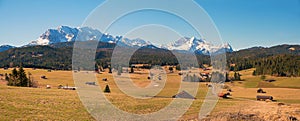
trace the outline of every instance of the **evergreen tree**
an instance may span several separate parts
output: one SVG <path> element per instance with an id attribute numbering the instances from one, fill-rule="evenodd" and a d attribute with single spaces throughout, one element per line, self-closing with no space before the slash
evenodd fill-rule
<path id="1" fill-rule="evenodd" d="M 240 81 L 241 80 L 240 75 L 238 72 L 234 72 L 234 80 Z"/>
<path id="2" fill-rule="evenodd" d="M 176 70 L 178 71 L 182 70 L 181 69 L 180 65 L 176 65 Z"/>
<path id="3" fill-rule="evenodd" d="M 172 74 L 173 72 L 173 67 L 171 66 L 170 65 L 169 70 Z"/>
<path id="4" fill-rule="evenodd" d="M 256 70 L 254 70 L 252 74 L 254 76 L 256 76 Z"/>
<path id="5" fill-rule="evenodd" d="M 107 84 L 104 90 L 104 93 L 110 93 L 111 92 L 109 86 Z"/>
<path id="6" fill-rule="evenodd" d="M 265 80 L 266 78 L 265 74 L 264 76 L 263 74 L 260 78 L 261 80 Z"/>
<path id="7" fill-rule="evenodd" d="M 12 72 L 10 76 L 11 86 L 20 86 L 19 83 L 20 85 L 18 78 L 18 72 L 16 68 L 15 67 L 12 71 Z"/>
<path id="8" fill-rule="evenodd" d="M 6 72 L 5 75 L 5 80 L 8 81 L 9 81 L 9 78 Z"/>
<path id="9" fill-rule="evenodd" d="M 24 70 L 22 66 L 19 68 L 18 75 L 18 79 L 20 84 L 19 85 L 23 87 L 28 87 L 29 86 L 28 81 L 28 79 Z"/>
<path id="10" fill-rule="evenodd" d="M 6 74 L 5 72 L 5 79 L 8 83 L 6 84 L 9 86 L 13 86 L 13 83 L 12 80 L 8 77 L 11 77 L 11 73 L 10 75 L 9 73 L 10 76 L 8 76 L 7 72 Z"/>
<path id="11" fill-rule="evenodd" d="M 112 73 L 112 69 L 110 65 L 109 68 L 109 73 Z"/>
<path id="12" fill-rule="evenodd" d="M 7 75 L 6 73 L 5 76 L 5 80 L 9 81 L 8 82 L 8 84 L 6 85 L 10 86 L 14 86 L 29 87 L 33 87 L 33 86 L 37 87 L 37 82 L 33 82 L 35 81 L 31 80 L 30 75 L 31 75 L 29 72 L 29 77 L 28 79 L 25 71 L 22 66 L 21 68 L 20 66 L 19 70 L 15 69 L 15 68 L 13 69 L 11 74 Z"/>
<path id="13" fill-rule="evenodd" d="M 226 74 L 225 74 L 225 82 L 230 82 L 231 80 L 229 79 L 229 74 L 226 72 Z M 221 76 L 222 74 L 219 74 Z M 224 77 L 224 76 L 223 76 Z M 224 78 L 223 78 L 224 79 Z"/>
<path id="14" fill-rule="evenodd" d="M 130 73 L 134 73 L 134 69 L 132 65 L 131 68 Z"/>

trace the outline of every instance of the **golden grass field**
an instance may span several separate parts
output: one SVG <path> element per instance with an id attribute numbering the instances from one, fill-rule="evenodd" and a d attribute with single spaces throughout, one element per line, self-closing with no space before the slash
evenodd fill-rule
<path id="1" fill-rule="evenodd" d="M 26 68 L 26 73 L 30 72 L 34 80 L 38 81 L 39 85 L 39 88 L 30 88 L 12 87 L 6 86 L 4 80 L 0 81 L 0 120 L 83 120 L 95 120 L 85 109 L 83 105 L 80 101 L 76 91 L 57 89 L 58 85 L 64 85 L 74 86 L 72 71 L 54 71 L 48 72 L 47 70 L 39 69 L 34 70 L 32 69 Z M 266 120 L 285 119 L 289 116 L 293 116 L 300 120 L 300 78 L 292 77 L 275 77 L 267 76 L 267 79 L 274 79 L 277 81 L 269 83 L 261 81 L 260 76 L 252 76 L 252 69 L 239 72 L 243 81 L 225 84 L 233 90 L 231 99 L 220 99 L 217 104 L 212 113 L 206 120 L 229 120 L 228 116 L 235 114 L 254 114 L 258 117 Z M 118 89 L 112 75 L 106 72 L 100 74 L 96 74 L 102 91 L 107 83 L 110 87 L 111 93 L 105 95 L 115 106 L 125 111 L 138 114 L 144 114 L 157 111 L 168 105 L 172 100 L 172 98 L 166 98 L 177 94 L 181 79 L 177 71 L 167 74 L 167 81 L 163 90 L 157 95 L 162 98 L 140 99 L 136 99 L 128 96 Z M 195 119 L 197 116 L 208 88 L 205 83 L 200 83 L 196 98 L 189 109 L 181 119 L 182 120 Z M 147 70 L 140 70 L 130 75 L 131 78 L 136 85 L 140 87 L 146 87 L 150 82 L 147 78 L 149 74 Z M 261 86 L 267 93 L 264 95 L 272 95 L 277 102 L 256 101 L 256 90 Z M 0 69 L 0 74 L 9 73 L 12 71 Z M 46 85 L 51 85 L 52 89 L 46 89 Z M 107 82 L 101 81 L 102 78 L 108 78 Z M 41 79 L 40 76 L 45 76 L 49 79 Z M 278 107 L 278 103 L 283 103 L 284 105 Z M 276 117 L 278 115 L 282 116 L 280 118 Z M 232 75 L 233 71 L 229 74 Z"/>

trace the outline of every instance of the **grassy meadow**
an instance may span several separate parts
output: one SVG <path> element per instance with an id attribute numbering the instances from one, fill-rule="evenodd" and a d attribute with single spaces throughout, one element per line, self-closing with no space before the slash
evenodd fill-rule
<path id="1" fill-rule="evenodd" d="M 72 90 L 64 90 L 56 88 L 59 85 L 65 85 L 74 86 L 72 71 L 54 71 L 49 72 L 43 69 L 34 69 L 26 68 L 26 73 L 30 72 L 34 80 L 38 81 L 39 85 L 39 88 L 32 88 L 14 87 L 6 86 L 2 76 L 2 81 L 0 81 L 0 120 L 81 120 L 95 120 L 85 109 L 83 105 L 80 101 L 76 91 Z M 284 103 L 292 107 L 292 108 L 286 112 L 299 109 L 300 99 L 300 77 L 278 77 L 266 76 L 266 79 L 275 79 L 275 82 L 265 82 L 260 79 L 260 76 L 251 76 L 254 69 L 250 69 L 239 72 L 243 81 L 236 81 L 232 83 L 226 83 L 227 86 L 232 89 L 232 95 L 230 99 L 222 99 L 221 97 L 211 115 L 217 114 L 221 112 L 237 112 L 244 111 L 249 114 L 249 110 L 242 108 L 246 106 L 259 111 L 256 112 L 267 113 L 259 106 L 255 107 L 251 104 L 260 105 L 266 105 L 272 108 L 279 108 L 273 103 Z M 99 84 L 102 90 L 108 84 L 111 90 L 111 93 L 105 95 L 109 101 L 117 107 L 125 111 L 138 114 L 145 114 L 158 111 L 168 105 L 172 100 L 171 96 L 175 95 L 178 91 L 181 82 L 181 78 L 176 70 L 174 73 L 169 73 L 166 69 L 167 75 L 167 79 L 165 87 L 162 90 L 157 96 L 159 98 L 143 99 L 138 99 L 128 96 L 118 89 L 112 74 L 107 73 L 108 71 L 99 74 L 95 73 L 97 76 Z M 208 88 L 205 83 L 200 83 L 196 97 L 189 109 L 181 119 L 185 120 L 197 118 L 200 109 Z M 151 82 L 147 78 L 150 73 L 146 70 L 140 70 L 130 75 L 130 77 L 134 84 L 140 87 L 145 87 Z M 267 93 L 263 95 L 272 95 L 277 102 L 272 102 L 256 101 L 256 90 L 259 88 L 263 88 Z M 0 69 L 0 74 L 10 73 L 12 69 L 8 70 Z M 46 85 L 51 85 L 52 89 L 46 89 Z M 40 76 L 46 76 L 48 79 L 41 79 Z M 108 78 L 107 82 L 101 80 L 103 78 Z M 232 71 L 229 76 L 233 75 Z M 225 88 L 222 92 L 226 92 Z M 197 83 L 195 82 L 187 82 L 190 83 Z M 292 114 L 298 116 L 298 114 Z"/>

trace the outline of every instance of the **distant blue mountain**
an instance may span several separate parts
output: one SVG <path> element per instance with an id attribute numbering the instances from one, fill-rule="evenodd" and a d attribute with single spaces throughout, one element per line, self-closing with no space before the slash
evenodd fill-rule
<path id="1" fill-rule="evenodd" d="M 14 46 L 8 45 L 1 45 L 0 48 L 0 52 L 2 52 L 8 50 L 12 48 L 16 48 Z"/>

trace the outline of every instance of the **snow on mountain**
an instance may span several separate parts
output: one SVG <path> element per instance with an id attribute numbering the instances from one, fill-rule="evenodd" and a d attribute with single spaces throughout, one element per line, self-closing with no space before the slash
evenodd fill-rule
<path id="1" fill-rule="evenodd" d="M 73 28 L 66 26 L 60 26 L 56 29 L 49 29 L 44 33 L 36 40 L 28 44 L 31 45 L 47 45 L 62 42 L 68 42 L 77 40 L 80 41 L 95 40 L 99 40 L 104 42 L 108 42 L 112 41 L 114 42 L 118 39 L 108 34 L 103 34 L 98 30 L 87 27 L 77 28 Z"/>
<path id="2" fill-rule="evenodd" d="M 190 38 L 186 37 L 182 38 L 180 38 L 180 39 L 172 43 L 166 45 L 162 45 L 162 49 L 163 48 L 170 50 L 179 50 L 183 51 L 182 50 L 190 52 L 194 52 L 196 51 L 198 53 L 205 54 L 209 54 L 209 50 L 210 44 L 205 41 L 201 39 L 198 39 L 194 37 Z"/>
<path id="3" fill-rule="evenodd" d="M 44 33 L 36 40 L 28 44 L 31 45 L 46 45 L 63 42 L 78 41 L 98 40 L 98 41 L 110 43 L 115 43 L 119 42 L 125 45 L 133 47 L 136 46 L 140 47 L 143 46 L 149 45 L 152 44 L 141 39 L 135 39 L 131 40 L 127 38 L 123 38 L 122 36 L 115 36 L 115 37 L 107 33 L 102 33 L 98 30 L 87 27 L 77 28 L 73 28 L 66 26 L 60 26 L 56 29 L 49 29 Z"/>
<path id="4" fill-rule="evenodd" d="M 220 51 L 223 49 L 224 49 L 224 52 L 233 52 L 232 47 L 228 44 L 223 45 L 219 46 L 214 46 L 204 40 L 195 38 L 196 37 L 187 38 L 189 37 L 184 37 L 172 43 L 166 45 L 162 45 L 161 47 L 169 50 L 182 51 L 195 52 L 195 53 L 208 55 L 215 52 Z"/>
<path id="5" fill-rule="evenodd" d="M 46 45 L 55 43 L 64 42 L 74 41 L 79 30 L 77 28 L 73 28 L 66 26 L 60 26 L 56 29 L 49 29 L 44 33 L 36 40 L 28 44 L 31 45 Z"/>
<path id="6" fill-rule="evenodd" d="M 0 52 L 2 52 L 8 50 L 12 48 L 16 48 L 14 46 L 8 45 L 1 45 L 0 48 Z"/>
<path id="7" fill-rule="evenodd" d="M 138 38 L 134 39 L 122 38 L 119 42 L 118 40 L 118 44 L 122 45 L 126 45 L 132 47 L 141 47 L 145 46 L 152 45 L 151 42 L 143 40 L 143 39 Z"/>
<path id="8" fill-rule="evenodd" d="M 88 27 L 81 27 L 74 28 L 66 26 L 60 26 L 56 29 L 49 29 L 44 33 L 36 40 L 28 44 L 31 45 L 46 45 L 63 42 L 78 41 L 82 41 L 95 40 L 103 42 L 112 43 L 117 43 L 117 44 L 122 46 L 137 47 L 142 47 L 157 48 L 150 42 L 139 38 L 135 39 L 132 39 L 124 38 L 121 36 L 113 36 L 107 33 L 101 33 L 99 30 Z M 194 52 L 200 54 L 204 54 L 208 55 L 213 52 L 221 51 L 232 52 L 232 47 L 228 44 L 218 46 L 214 46 L 202 39 L 198 39 L 194 37 L 188 38 L 189 37 L 184 37 L 172 43 L 164 45 L 160 45 L 159 47 L 164 49 L 181 51 Z"/>

